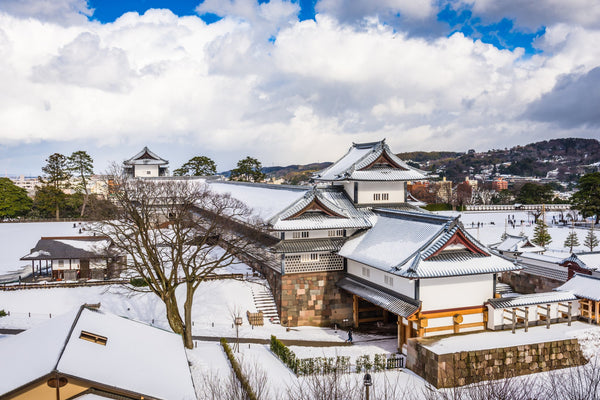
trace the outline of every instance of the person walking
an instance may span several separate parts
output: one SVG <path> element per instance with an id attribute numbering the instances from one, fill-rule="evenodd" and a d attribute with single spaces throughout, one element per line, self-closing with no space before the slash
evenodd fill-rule
<path id="1" fill-rule="evenodd" d="M 348 342 L 352 344 L 353 340 L 352 333 L 352 328 L 349 328 L 348 333 L 348 337 L 347 342 Z"/>

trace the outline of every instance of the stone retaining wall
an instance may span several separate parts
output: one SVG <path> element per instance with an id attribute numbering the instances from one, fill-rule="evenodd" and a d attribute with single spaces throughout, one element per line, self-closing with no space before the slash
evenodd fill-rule
<path id="1" fill-rule="evenodd" d="M 587 362 L 583 356 L 577 339 L 571 339 L 501 348 L 443 354 L 437 354 L 424 346 L 421 342 L 428 340 L 416 338 L 408 340 L 407 367 L 422 377 L 428 382 L 437 388 L 461 386 L 486 380 L 492 380 L 547 371 L 581 365 Z"/>
<path id="2" fill-rule="evenodd" d="M 281 275 L 281 318 L 282 324 L 287 324 L 288 317 L 292 317 L 290 326 L 308 325 L 315 326 L 328 326 L 334 323 L 342 324 L 343 319 L 347 318 L 352 322 L 352 296 L 336 287 L 336 283 L 344 277 L 345 271 L 331 271 L 329 272 L 318 272 Z"/>
<path id="3" fill-rule="evenodd" d="M 500 282 L 510 285 L 515 292 L 525 294 L 550 292 L 555 288 L 565 283 L 562 281 L 556 280 L 537 275 L 529 274 L 520 270 L 520 273 L 506 272 L 502 273 L 499 279 Z"/>

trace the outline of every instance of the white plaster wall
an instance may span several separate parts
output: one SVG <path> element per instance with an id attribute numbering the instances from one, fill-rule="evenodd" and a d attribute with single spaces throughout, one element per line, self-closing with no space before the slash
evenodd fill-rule
<path id="1" fill-rule="evenodd" d="M 134 176 L 137 177 L 158 177 L 159 175 L 159 169 L 158 165 L 135 165 L 134 168 L 135 171 Z"/>
<path id="2" fill-rule="evenodd" d="M 405 202 L 404 181 L 399 182 L 358 182 L 358 204 L 369 203 L 379 203 L 383 204 L 390 203 L 401 203 Z M 372 198 L 375 193 L 389 193 L 389 199 L 376 201 Z"/>
<path id="3" fill-rule="evenodd" d="M 389 274 L 385 272 L 353 260 L 348 260 L 347 265 L 347 270 L 348 274 L 370 281 L 378 285 L 407 296 L 414 299 L 414 281 L 395 275 Z M 393 277 L 393 286 L 386 284 L 384 277 L 386 275 Z M 369 277 L 363 276 L 362 271 L 363 266 L 369 270 Z"/>
<path id="4" fill-rule="evenodd" d="M 425 279 L 420 279 L 420 299 L 422 302 L 422 311 L 439 310 L 454 308 L 476 306 L 481 306 L 489 299 L 493 297 L 493 274 L 483 274 L 479 275 Z"/>
<path id="5" fill-rule="evenodd" d="M 52 260 L 51 264 L 53 270 L 64 270 L 75 269 L 79 269 L 79 259 L 75 259 L 71 260 L 67 259 L 62 260 L 64 263 L 62 267 L 59 267 L 59 260 Z M 69 264 L 69 261 L 71 261 L 71 264 Z"/>
<path id="6" fill-rule="evenodd" d="M 335 228 L 337 229 L 315 230 L 304 230 L 309 232 L 308 238 L 298 238 L 294 239 L 293 234 L 294 231 L 285 231 L 285 240 L 291 240 L 289 239 L 300 240 L 304 239 L 327 238 L 339 238 L 344 236 L 336 236 L 330 237 L 327 233 L 331 230 L 337 231 L 338 230 L 345 230 L 342 228 Z M 356 229 L 346 229 L 346 237 L 353 235 L 356 231 Z M 273 236 L 280 238 L 281 236 L 281 231 L 276 231 Z M 303 232 L 301 231 L 295 231 L 298 232 Z"/>

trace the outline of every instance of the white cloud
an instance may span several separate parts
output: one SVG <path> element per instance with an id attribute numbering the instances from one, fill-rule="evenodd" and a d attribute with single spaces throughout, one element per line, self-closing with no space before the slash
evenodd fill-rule
<path id="1" fill-rule="evenodd" d="M 51 22 L 63 25 L 83 24 L 88 21 L 88 17 L 92 15 L 94 10 L 89 8 L 86 0 L 2 0 L 0 3 L 0 10 L 21 18 L 34 18 L 44 22 Z"/>
<path id="2" fill-rule="evenodd" d="M 600 28 L 600 3 L 596 0 L 543 0 L 533 1 L 511 0 L 460 0 L 457 4 L 464 4 L 472 8 L 475 15 L 483 16 L 485 20 L 498 21 L 505 17 L 516 20 L 517 24 L 534 30 L 542 26 L 549 26 L 561 23 L 574 24 L 589 28 Z"/>
<path id="3" fill-rule="evenodd" d="M 320 0 L 316 5 L 316 10 L 320 13 L 334 15 L 339 21 L 350 22 L 362 20 L 366 17 L 377 16 L 384 18 L 399 14 L 405 17 L 415 19 L 424 19 L 435 15 L 436 11 L 432 0 L 380 0 L 376 1 L 372 0 Z"/>
<path id="4" fill-rule="evenodd" d="M 208 26 L 198 17 L 178 17 L 166 10 L 151 10 L 142 15 L 127 13 L 110 25 L 93 22 L 69 26 L 0 14 L 0 146 L 30 143 L 83 143 L 92 148 L 106 148 L 101 157 L 118 161 L 146 144 L 177 165 L 177 156 L 160 150 L 211 155 L 220 162 L 219 169 L 227 169 L 245 155 L 258 156 L 265 165 L 332 160 L 341 155 L 352 141 L 371 141 L 385 137 L 395 150 L 486 149 L 575 134 L 594 138 L 598 133 L 585 127 L 566 130 L 559 125 L 521 119 L 525 109 L 550 91 L 562 75 L 582 76 L 600 64 L 599 32 L 579 26 L 563 24 L 549 27 L 538 43 L 545 53 L 524 59 L 522 50 L 502 50 L 459 34 L 431 39 L 413 37 L 373 18 L 360 24 L 348 24 L 322 12 L 315 21 L 296 21 L 297 4 L 274 0 L 259 6 L 238 0 L 225 2 L 207 1 L 200 6 L 203 12 L 227 13 L 228 17 Z M 574 85 L 569 94 L 574 97 L 582 85 Z"/>

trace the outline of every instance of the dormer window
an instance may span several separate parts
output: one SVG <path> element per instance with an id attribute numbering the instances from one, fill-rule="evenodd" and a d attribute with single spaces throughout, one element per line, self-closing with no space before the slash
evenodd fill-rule
<path id="1" fill-rule="evenodd" d="M 81 331 L 79 338 L 88 341 L 105 346 L 107 342 L 107 337 L 102 336 L 97 334 L 85 331 Z"/>

